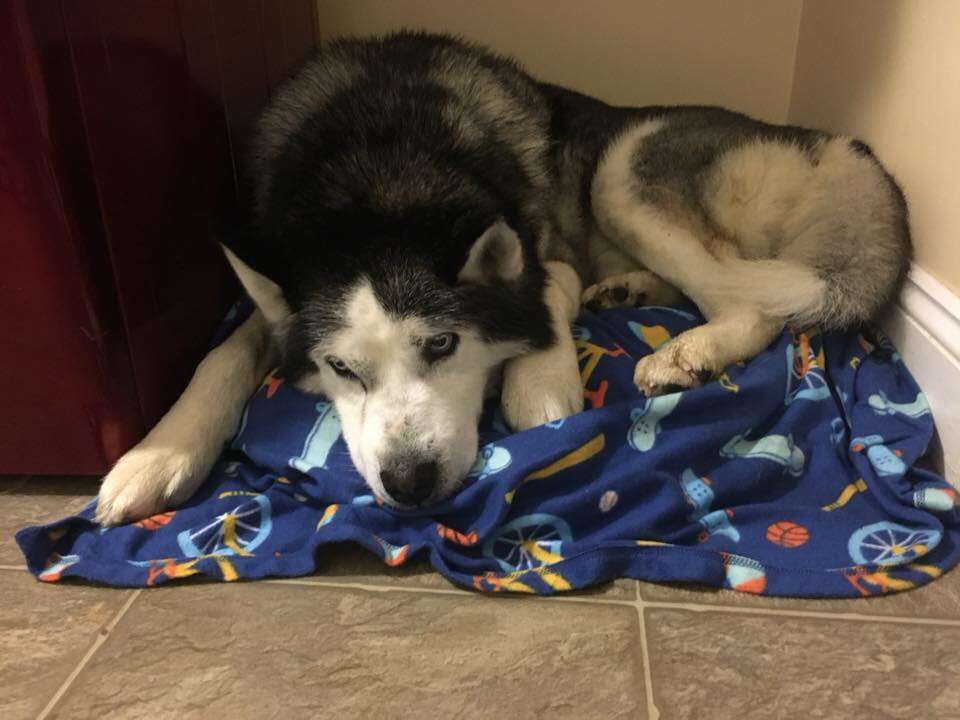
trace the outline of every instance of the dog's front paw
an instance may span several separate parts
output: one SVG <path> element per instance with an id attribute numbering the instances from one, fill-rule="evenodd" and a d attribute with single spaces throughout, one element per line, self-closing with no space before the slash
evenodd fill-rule
<path id="1" fill-rule="evenodd" d="M 524 430 L 567 417 L 583 409 L 583 391 L 574 347 L 571 343 L 564 346 L 516 358 L 508 362 L 504 370 L 501 404 L 505 420 L 516 431 Z"/>
<path id="2" fill-rule="evenodd" d="M 104 479 L 99 492 L 95 518 L 101 525 L 110 526 L 134 521 L 159 513 L 171 506 L 180 504 L 192 495 L 202 478 L 202 470 L 188 452 L 166 448 L 144 448 L 136 447 L 122 457 Z"/>
<path id="3" fill-rule="evenodd" d="M 693 339 L 682 335 L 668 343 L 655 352 L 640 359 L 635 366 L 634 381 L 637 388 L 647 396 L 655 396 L 697 387 L 708 381 L 715 371 L 714 364 L 707 350 Z"/>

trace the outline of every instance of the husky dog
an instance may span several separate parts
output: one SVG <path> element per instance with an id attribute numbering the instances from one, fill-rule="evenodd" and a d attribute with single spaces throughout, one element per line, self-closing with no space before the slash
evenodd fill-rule
<path id="1" fill-rule="evenodd" d="M 272 364 L 301 389 L 327 396 L 337 411 L 351 459 L 378 499 L 397 507 L 423 506 L 453 494 L 475 461 L 480 407 L 502 373 L 501 404 L 506 422 L 519 431 L 580 411 L 582 392 L 570 324 L 582 301 L 593 309 L 639 303 L 670 304 L 688 295 L 709 319 L 637 363 L 635 382 L 647 395 L 696 386 L 731 362 L 749 357 L 767 345 L 788 322 L 841 328 L 869 320 L 892 297 L 910 256 L 904 196 L 867 147 L 857 141 L 799 128 L 771 126 L 719 108 L 615 108 L 568 90 L 535 82 L 513 62 L 451 37 L 407 32 L 381 38 L 340 40 L 329 44 L 278 92 L 259 120 L 246 169 L 252 217 L 221 236 L 228 259 L 258 310 L 203 361 L 182 397 L 144 440 L 116 463 L 101 487 L 96 518 L 106 525 L 125 522 L 182 502 L 198 488 L 239 422 L 244 404 Z"/>

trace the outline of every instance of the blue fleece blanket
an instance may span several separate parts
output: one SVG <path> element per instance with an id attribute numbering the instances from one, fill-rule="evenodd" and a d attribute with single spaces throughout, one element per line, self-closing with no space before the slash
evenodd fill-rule
<path id="1" fill-rule="evenodd" d="M 914 466 L 932 438 L 933 422 L 926 401 L 890 343 L 880 335 L 786 332 L 763 353 L 698 390 L 645 399 L 631 383 L 635 360 L 702 319 L 687 310 L 649 307 L 583 315 L 575 327 L 588 410 L 564 420 L 511 435 L 492 402 L 482 421 L 481 450 L 462 491 L 446 503 L 418 512 L 397 512 L 379 504 L 351 465 L 334 409 L 323 399 L 302 394 L 273 373 L 251 399 L 236 437 L 205 485 L 185 506 L 124 527 L 105 529 L 92 522 L 93 501 L 78 515 L 16 534 L 31 572 L 45 582 L 73 576 L 111 585 L 144 586 L 199 573 L 224 580 L 310 574 L 326 544 L 352 540 L 393 566 L 421 557 L 455 584 L 480 590 L 552 593 L 624 577 L 658 581 L 695 581 L 755 593 L 789 596 L 865 596 L 906 589 L 928 582 L 956 563 L 960 552 L 960 516 L 956 490 L 941 478 Z"/>

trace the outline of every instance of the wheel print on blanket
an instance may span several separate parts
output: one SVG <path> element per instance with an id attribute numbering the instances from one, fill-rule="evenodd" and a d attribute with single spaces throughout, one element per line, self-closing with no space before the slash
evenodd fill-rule
<path id="1" fill-rule="evenodd" d="M 272 529 L 271 502 L 265 495 L 255 495 L 251 499 L 218 516 L 211 522 L 199 528 L 185 530 L 179 533 L 177 537 L 182 552 L 188 557 L 196 557 L 212 555 L 229 555 L 248 556 L 267 539 Z M 219 499 L 234 495 L 228 492 L 220 494 Z"/>
<path id="2" fill-rule="evenodd" d="M 563 559 L 561 546 L 572 541 L 572 535 L 568 524 L 558 516 L 542 513 L 537 513 L 520 517 L 496 529 L 483 546 L 484 556 L 494 558 L 504 572 L 520 571 L 554 563 Z"/>
<path id="3" fill-rule="evenodd" d="M 882 521 L 859 528 L 849 539 L 848 550 L 851 557 L 858 565 L 899 565 L 907 563 L 927 553 L 937 545 L 941 538 L 941 532 L 933 529 L 913 529 L 890 521 Z"/>

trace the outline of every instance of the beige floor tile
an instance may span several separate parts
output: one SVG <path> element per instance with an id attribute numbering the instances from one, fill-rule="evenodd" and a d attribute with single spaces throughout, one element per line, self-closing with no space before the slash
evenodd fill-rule
<path id="1" fill-rule="evenodd" d="M 369 592 L 318 586 L 251 583 L 239 585 L 196 585 L 147 591 L 140 597 L 65 696 L 55 715 L 64 718 L 256 718 L 445 718 L 544 717 L 595 718 L 643 717 L 644 689 L 636 609 L 614 605 L 545 602 L 534 598 L 517 599 L 402 592 Z"/>
<path id="2" fill-rule="evenodd" d="M 98 491 L 99 480 L 87 477 L 28 477 L 24 478 L 0 477 L 0 565 L 23 565 L 23 557 L 12 538 L 15 532 L 25 526 L 50 522 L 80 510 Z"/>
<path id="3" fill-rule="evenodd" d="M 645 601 L 688 603 L 827 612 L 960 620 L 960 570 L 953 570 L 933 582 L 914 590 L 878 597 L 850 599 L 823 599 L 805 600 L 765 597 L 727 590 L 691 585 L 666 585 L 640 582 L 640 594 Z"/>
<path id="4" fill-rule="evenodd" d="M 321 583 L 352 583 L 423 589 L 453 590 L 458 588 L 431 567 L 426 559 L 410 561 L 399 567 L 388 567 L 377 557 L 368 551 L 352 543 L 343 543 L 320 549 L 318 556 L 318 568 L 316 573 L 303 579 Z M 633 601 L 636 597 L 636 581 L 629 579 L 623 579 L 578 592 L 574 595 L 604 599 Z"/>
<path id="5" fill-rule="evenodd" d="M 769 720 L 773 718 L 885 719 L 892 718 L 935 720 L 960 718 L 960 684 L 955 680 L 960 670 L 960 628 L 750 615 L 715 612 L 693 612 L 669 609 L 647 609 L 645 617 L 652 672 L 653 698 L 663 720 L 709 717 L 713 720 Z"/>
<path id="6" fill-rule="evenodd" d="M 11 720 L 35 717 L 67 678 L 104 628 L 128 599 L 130 591 L 109 590 L 75 585 L 53 585 L 39 583 L 24 571 L 0 571 L 0 718 Z"/>

